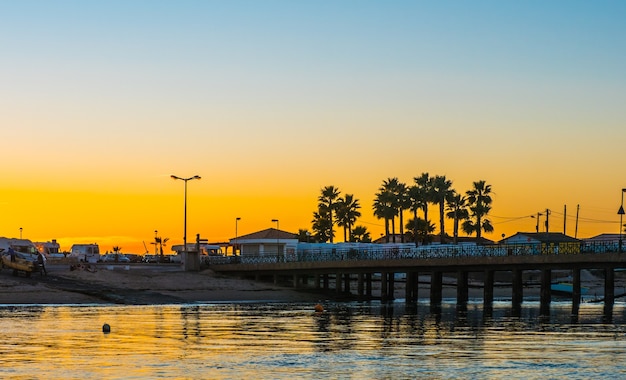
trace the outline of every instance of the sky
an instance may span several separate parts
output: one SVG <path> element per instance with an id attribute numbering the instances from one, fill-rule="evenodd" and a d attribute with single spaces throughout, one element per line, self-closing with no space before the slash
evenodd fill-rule
<path id="1" fill-rule="evenodd" d="M 619 209 L 626 183 L 623 167 L 626 160 L 626 2 L 620 1 L 282 1 L 23 1 L 0 1 L 0 140 L 2 144 L 0 171 L 0 236 L 29 238 L 34 241 L 57 240 L 65 251 L 75 244 L 97 242 L 103 252 L 118 246 L 125 252 L 153 251 L 154 235 L 169 239 L 169 244 L 183 244 L 184 182 L 169 177 L 203 177 L 187 182 L 187 241 L 200 235 L 213 243 L 272 227 L 291 232 L 309 228 L 322 187 L 332 185 L 360 200 L 362 216 L 356 223 L 366 226 L 374 239 L 384 232 L 384 222 L 372 216 L 373 197 L 385 179 L 395 177 L 410 186 L 419 174 L 445 175 L 459 194 L 471 189 L 473 181 L 483 180 L 493 188 L 492 233 L 484 236 L 495 241 L 518 232 L 535 232 L 537 214 L 551 209 L 549 230 L 583 238 L 603 233 L 619 233 Z M 433 223 L 438 226 L 436 211 L 430 211 Z"/>

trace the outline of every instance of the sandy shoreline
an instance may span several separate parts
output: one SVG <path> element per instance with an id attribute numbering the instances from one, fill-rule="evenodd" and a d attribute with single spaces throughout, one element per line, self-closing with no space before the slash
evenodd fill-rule
<path id="1" fill-rule="evenodd" d="M 199 272 L 185 272 L 178 266 L 158 266 L 98 265 L 96 271 L 78 270 L 70 270 L 69 265 L 50 265 L 48 269 L 48 276 L 33 275 L 29 278 L 21 276 L 15 277 L 9 269 L 0 270 L 0 304 L 76 304 L 99 303 L 134 304 L 164 304 L 230 302 L 309 302 L 314 303 L 332 298 L 332 292 L 326 295 L 312 289 L 304 290 L 297 290 L 268 283 L 222 276 L 207 269 Z M 603 294 L 603 280 L 586 273 L 582 284 L 588 288 L 587 296 L 582 297 L 599 299 Z M 496 285 L 493 296 L 497 299 L 511 299 L 511 287 L 506 285 L 500 286 Z M 419 298 L 429 298 L 428 278 L 420 279 Z M 537 284 L 524 287 L 524 297 L 538 297 L 540 289 Z M 456 298 L 456 286 L 444 286 L 443 298 Z M 470 287 L 470 298 L 482 298 L 483 291 L 482 287 Z M 622 281 L 616 281 L 615 294 L 626 293 L 626 284 Z M 404 285 L 399 282 L 396 286 L 396 298 L 404 298 Z M 378 284 L 374 283 L 374 296 Z M 456 280 L 452 279 L 446 279 L 451 284 Z"/>
<path id="2" fill-rule="evenodd" d="M 48 277 L 35 274 L 28 278 L 21 276 L 16 277 L 7 269 L 0 271 L 0 304 L 75 304 L 98 303 L 141 304 L 168 304 L 172 303 L 265 301 L 272 302 L 316 302 L 321 296 L 312 292 L 302 292 L 270 284 L 221 276 L 209 270 L 197 272 L 184 272 L 178 267 L 163 268 L 99 265 L 96 271 L 76 270 L 71 271 L 68 265 L 48 266 Z"/>

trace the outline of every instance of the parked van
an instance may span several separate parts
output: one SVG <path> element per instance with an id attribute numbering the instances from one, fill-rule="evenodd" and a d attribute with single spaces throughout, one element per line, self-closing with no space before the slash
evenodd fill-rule
<path id="1" fill-rule="evenodd" d="M 60 245 L 54 238 L 52 241 L 44 242 L 34 242 L 34 243 L 38 250 L 40 252 L 47 258 L 62 258 L 66 256 L 60 252 Z"/>
<path id="2" fill-rule="evenodd" d="M 100 255 L 99 248 L 98 244 L 74 244 L 71 248 L 69 257 L 77 258 L 80 262 L 91 263 L 97 263 L 100 259 Z"/>
<path id="3" fill-rule="evenodd" d="M 36 247 L 30 240 L 26 239 L 21 239 L 0 237 L 0 254 L 8 252 L 9 248 L 12 248 L 15 252 L 32 255 L 37 255 L 38 251 Z"/>

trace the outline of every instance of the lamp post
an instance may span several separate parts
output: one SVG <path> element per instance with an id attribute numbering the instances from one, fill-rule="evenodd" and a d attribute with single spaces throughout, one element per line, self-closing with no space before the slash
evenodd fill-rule
<path id="1" fill-rule="evenodd" d="M 20 239 L 22 239 L 22 232 L 23 228 L 21 227 L 19 228 L 20 232 Z"/>
<path id="2" fill-rule="evenodd" d="M 620 215 L 620 219 L 619 230 L 620 231 L 619 238 L 619 253 L 622 253 L 622 248 L 623 242 L 622 238 L 624 226 L 623 225 L 623 216 L 625 212 L 623 207 L 624 201 L 624 192 L 626 192 L 626 188 L 623 188 L 622 191 L 621 200 L 621 204 L 618 213 Z"/>
<path id="3" fill-rule="evenodd" d="M 277 232 L 277 262 L 281 261 L 280 260 L 279 240 L 279 220 L 277 219 L 272 219 L 272 222 L 275 222 L 277 227 L 276 226 Z"/>
<path id="4" fill-rule="evenodd" d="M 188 251 L 187 250 L 187 242 L 186 238 L 187 232 L 187 182 L 194 179 L 201 179 L 201 177 L 197 175 L 188 178 L 184 178 L 173 175 L 171 175 L 171 178 L 175 180 L 180 180 L 184 181 L 184 234 L 183 238 L 184 246 L 184 252 Z"/>
<path id="5" fill-rule="evenodd" d="M 233 255 L 236 256 L 237 251 L 237 247 L 238 229 L 238 221 L 242 219 L 240 217 L 236 217 L 235 222 L 235 244 L 233 250 Z"/>
<path id="6" fill-rule="evenodd" d="M 536 226 L 536 233 L 539 233 L 539 226 L 540 216 L 544 215 L 543 214 L 538 212 L 536 218 L 537 219 Z M 535 216 L 533 215 L 531 215 L 531 218 L 535 218 Z"/>

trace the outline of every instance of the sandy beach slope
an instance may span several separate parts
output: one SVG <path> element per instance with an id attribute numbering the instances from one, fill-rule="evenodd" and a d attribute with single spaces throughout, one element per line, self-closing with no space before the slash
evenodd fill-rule
<path id="1" fill-rule="evenodd" d="M 179 267 L 141 266 L 122 266 L 98 265 L 93 272 L 82 269 L 70 270 L 69 265 L 48 266 L 48 276 L 34 274 L 28 278 L 23 276 L 14 277 L 9 269 L 0 270 L 0 304 L 73 304 L 96 303 L 145 304 L 162 304 L 200 302 L 255 301 L 303 302 L 316 302 L 322 296 L 309 292 L 302 292 L 270 284 L 221 276 L 207 269 L 199 272 L 184 272 Z"/>

